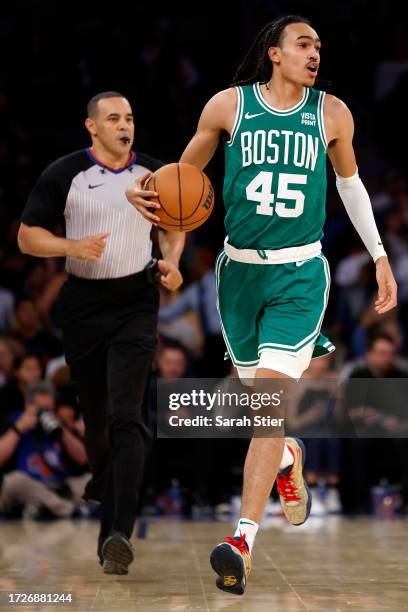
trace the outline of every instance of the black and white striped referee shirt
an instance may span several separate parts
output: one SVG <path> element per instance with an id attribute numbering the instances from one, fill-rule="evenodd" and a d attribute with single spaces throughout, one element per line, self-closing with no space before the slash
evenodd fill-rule
<path id="1" fill-rule="evenodd" d="M 151 224 L 126 200 L 125 191 L 140 176 L 148 170 L 155 171 L 164 164 L 146 155 L 132 153 L 127 165 L 119 169 L 109 168 L 98 160 L 90 149 L 85 149 L 70 154 L 59 159 L 46 168 L 40 177 L 29 197 L 20 220 L 28 226 L 38 226 L 52 231 L 59 222 L 64 222 L 66 238 L 75 240 L 105 232 L 110 232 L 104 253 L 97 262 L 80 261 L 69 257 L 66 258 L 66 269 L 68 273 L 84 278 L 97 279 L 123 277 L 141 271 L 151 259 Z"/>

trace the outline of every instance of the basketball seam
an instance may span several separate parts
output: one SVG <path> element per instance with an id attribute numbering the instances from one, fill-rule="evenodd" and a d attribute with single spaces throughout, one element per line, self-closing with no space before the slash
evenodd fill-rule
<path id="1" fill-rule="evenodd" d="M 199 222 L 204 220 L 211 214 L 212 210 L 211 208 L 210 210 L 208 210 L 204 216 L 190 223 L 184 223 L 185 228 L 186 227 L 190 225 L 193 225 Z M 160 225 L 167 225 L 170 227 L 176 227 L 180 224 L 176 223 L 174 224 L 166 223 L 165 221 L 160 223 L 162 224 Z"/>
<path id="2" fill-rule="evenodd" d="M 198 209 L 200 207 L 201 201 L 197 204 L 197 205 L 193 212 L 184 218 L 183 221 L 190 219 L 195 213 Z M 164 211 L 170 219 L 178 220 L 178 217 L 171 215 L 162 204 L 161 204 Z"/>
<path id="3" fill-rule="evenodd" d="M 211 213 L 211 210 L 210 212 L 206 213 L 206 215 L 195 221 L 190 223 L 185 223 L 183 224 L 186 228 L 187 227 L 191 225 L 195 225 L 195 224 L 205 220 Z M 164 222 L 162 224 L 168 225 L 170 227 L 176 227 L 180 224 L 172 224 Z"/>
<path id="4" fill-rule="evenodd" d="M 196 206 L 192 212 L 187 216 L 183 218 L 183 222 L 185 226 L 184 220 L 185 221 L 189 219 L 196 213 L 200 206 L 201 205 L 204 193 L 205 185 L 205 180 L 204 173 L 200 170 L 199 170 L 202 177 L 203 182 L 202 191 L 200 197 Z"/>
<path id="5" fill-rule="evenodd" d="M 154 191 L 158 193 L 156 187 L 156 177 L 154 173 L 153 176 L 153 183 Z M 164 206 L 163 206 L 161 201 L 160 199 L 160 195 L 158 195 L 157 198 L 161 207 L 165 210 Z M 149 180 L 150 182 L 150 179 Z"/>
<path id="6" fill-rule="evenodd" d="M 202 179 L 202 191 L 199 199 L 199 203 L 198 206 L 200 206 L 204 193 L 205 184 L 205 180 L 204 175 L 201 169 L 200 168 L 200 172 Z"/>
<path id="7" fill-rule="evenodd" d="M 181 176 L 179 164 L 178 162 L 177 165 L 178 180 L 179 186 L 179 206 L 180 212 L 179 217 L 180 231 L 182 231 L 183 220 L 182 211 L 182 200 L 181 181 Z"/>
<path id="8" fill-rule="evenodd" d="M 157 197 L 157 198 L 161 206 L 161 207 L 168 217 L 172 218 L 170 219 L 178 220 L 178 218 L 177 217 L 170 214 L 166 209 L 166 208 L 160 199 L 160 196 Z M 155 174 L 153 175 L 154 179 L 154 189 L 157 193 L 159 191 L 156 189 L 156 185 Z M 160 223 L 162 223 L 161 220 Z M 177 225 L 179 224 L 174 224 Z"/>

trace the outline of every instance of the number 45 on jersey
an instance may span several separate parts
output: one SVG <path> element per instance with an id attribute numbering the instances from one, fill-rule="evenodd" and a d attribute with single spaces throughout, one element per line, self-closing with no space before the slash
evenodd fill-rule
<path id="1" fill-rule="evenodd" d="M 290 185 L 306 185 L 307 181 L 307 175 L 298 174 L 282 173 L 278 174 L 277 201 L 275 202 L 275 194 L 272 189 L 273 177 L 273 172 L 260 171 L 248 185 L 246 189 L 246 195 L 248 200 L 258 202 L 256 209 L 257 214 L 272 216 L 274 212 L 281 217 L 290 218 L 298 217 L 303 213 L 305 196 L 301 190 L 290 188 Z M 288 206 L 287 200 L 294 202 L 294 205 Z M 274 208 L 271 205 L 275 204 Z M 280 201 L 281 199 L 286 201 Z"/>

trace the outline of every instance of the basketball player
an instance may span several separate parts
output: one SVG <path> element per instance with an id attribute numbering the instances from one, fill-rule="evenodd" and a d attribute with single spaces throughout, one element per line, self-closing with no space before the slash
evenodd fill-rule
<path id="1" fill-rule="evenodd" d="M 353 224 L 375 262 L 379 294 L 375 307 L 378 314 L 386 313 L 396 305 L 396 284 L 374 218 L 369 197 L 359 177 L 352 142 L 354 129 L 352 115 L 343 101 L 313 88 L 319 71 L 321 41 L 308 20 L 297 16 L 284 16 L 264 26 L 235 76 L 233 86 L 216 94 L 205 106 L 195 134 L 180 160 L 205 168 L 222 138 L 226 134 L 224 199 L 226 210 L 225 224 L 228 236 L 216 263 L 219 309 L 227 349 L 242 379 L 262 378 L 299 379 L 312 359 L 335 349 L 320 331 L 329 293 L 329 266 L 321 251 L 322 230 L 325 218 L 326 154 L 334 167 L 338 191 Z M 310 514 L 311 497 L 303 478 L 304 448 L 300 440 L 280 438 L 252 438 L 245 462 L 241 515 L 236 532 L 213 550 L 210 563 L 218 574 L 217 586 L 230 593 L 243 594 L 251 567 L 251 551 L 261 518 L 275 479 L 284 513 L 293 526 L 302 524 Z M 145 209 L 148 204 L 139 193 L 134 203 L 146 218 L 156 223 L 158 217 Z"/>
<path id="2" fill-rule="evenodd" d="M 93 477 L 86 487 L 86 498 L 102 501 L 101 526 L 97 553 L 106 574 L 126 574 L 134 555 L 130 541 L 136 517 L 144 462 L 149 436 L 143 417 L 143 404 L 155 341 L 159 293 L 151 273 L 146 267 L 151 259 L 151 224 L 141 218 L 126 200 L 125 191 L 136 177 L 148 175 L 163 164 L 143 154 L 133 152 L 134 124 L 132 109 L 127 99 L 118 92 L 104 92 L 93 97 L 88 104 L 86 126 L 92 141 L 92 147 L 66 155 L 46 168 L 32 191 L 22 215 L 18 241 L 21 251 L 39 257 L 66 257 L 67 281 L 62 290 L 63 323 L 65 356 L 78 386 L 80 402 L 86 426 L 85 439 L 87 453 Z M 158 262 L 162 285 L 171 290 L 178 288 L 183 280 L 177 266 L 184 243 L 184 235 L 159 231 L 159 244 L 164 258 Z M 58 222 L 65 226 L 65 237 L 55 236 L 53 231 Z"/>

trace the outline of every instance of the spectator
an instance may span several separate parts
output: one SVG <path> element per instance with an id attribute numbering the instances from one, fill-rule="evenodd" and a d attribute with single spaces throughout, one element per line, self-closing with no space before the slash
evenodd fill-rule
<path id="1" fill-rule="evenodd" d="M 364 357 L 366 353 L 368 337 L 380 329 L 388 334 L 394 342 L 396 351 L 400 351 L 403 342 L 402 331 L 398 319 L 398 311 L 395 309 L 385 314 L 381 319 L 381 323 L 378 323 L 378 316 L 375 310 L 375 306 L 376 296 L 373 296 L 368 302 L 361 314 L 359 320 L 354 329 L 352 336 L 352 340 L 353 354 L 358 357 Z M 405 359 L 399 355 L 394 357 L 400 361 Z"/>
<path id="2" fill-rule="evenodd" d="M 0 330 L 4 332 L 9 327 L 14 307 L 15 299 L 14 294 L 9 290 L 0 286 Z"/>
<path id="3" fill-rule="evenodd" d="M 38 310 L 33 299 L 28 297 L 23 297 L 16 305 L 14 315 L 15 319 L 14 324 L 8 335 L 12 338 L 19 341 L 24 347 L 26 352 L 34 352 L 42 356 L 45 362 L 50 357 L 56 357 L 62 354 L 62 344 L 54 335 L 42 328 Z"/>
<path id="4" fill-rule="evenodd" d="M 65 355 L 61 355 L 61 356 L 51 359 L 47 362 L 45 373 L 45 379 L 52 381 L 54 374 L 60 370 L 60 369 L 68 367 L 66 362 Z"/>
<path id="5" fill-rule="evenodd" d="M 15 359 L 13 369 L 14 375 L 0 390 L 0 418 L 5 418 L 12 413 L 23 410 L 24 404 L 24 396 L 28 386 L 41 380 L 42 376 L 42 366 L 41 361 L 38 355 L 30 353 Z"/>
<path id="6" fill-rule="evenodd" d="M 183 345 L 176 341 L 169 339 L 159 338 L 159 342 L 154 359 L 155 363 L 155 371 L 150 380 L 148 398 L 148 419 L 149 425 L 154 432 L 157 427 L 157 422 L 163 415 L 158 406 L 158 396 L 157 389 L 158 379 L 176 379 L 188 376 L 189 366 L 188 354 Z"/>
<path id="7" fill-rule="evenodd" d="M 45 510 L 50 516 L 64 518 L 77 515 L 81 497 L 86 482 L 90 477 L 89 473 L 79 477 L 73 477 L 66 468 L 69 461 L 85 467 L 87 461 L 83 442 L 67 416 L 60 413 L 59 418 L 55 410 L 54 389 L 47 383 L 41 382 L 32 385 L 26 390 L 24 410 L 13 415 L 9 425 L 0 438 L 0 466 L 5 473 L 11 465 L 12 470 L 5 474 L 0 494 L 0 512 L 7 514 L 12 513 L 16 507 L 36 506 L 40 511 Z"/>
<path id="8" fill-rule="evenodd" d="M 0 389 L 12 378 L 13 374 L 13 367 L 16 359 L 19 352 L 19 348 L 18 343 L 14 342 L 10 339 L 4 337 L 0 337 Z"/>
<path id="9" fill-rule="evenodd" d="M 174 294 L 163 287 L 160 287 L 160 305 L 158 329 L 160 336 L 177 341 L 187 348 L 189 352 L 196 357 L 200 352 L 202 341 L 198 320 L 193 313 L 184 314 L 167 317 L 166 314 L 162 317 L 160 313 L 167 313 L 170 308 L 170 313 L 174 305 L 178 304 L 181 297 L 174 297 Z"/>
<path id="10" fill-rule="evenodd" d="M 176 445 L 174 439 L 159 438 L 154 440 L 148 466 L 146 481 L 151 485 L 148 494 L 148 501 L 154 504 L 154 497 L 159 512 L 166 512 L 168 495 L 172 482 L 176 481 L 180 483 L 182 498 L 182 510 L 185 515 L 190 516 L 194 509 L 200 512 L 212 513 L 209 501 L 209 483 L 206 477 L 209 454 L 207 440 L 193 439 L 178 439 Z M 156 419 L 164 418 L 166 409 L 158 404 L 160 397 L 157 392 L 157 379 L 166 380 L 185 377 L 189 371 L 188 355 L 183 346 L 176 342 L 165 339 L 158 350 L 156 358 L 157 370 L 157 378 L 152 378 L 149 393 L 149 419 L 152 430 L 156 431 Z M 161 432 L 166 429 L 162 425 Z M 179 416 L 183 410 L 178 410 Z M 179 385 L 175 383 L 179 390 Z"/>
<path id="11" fill-rule="evenodd" d="M 75 405 L 72 397 L 68 397 L 68 394 L 60 391 L 56 396 L 56 406 L 55 411 L 57 419 L 59 422 L 81 440 L 84 440 L 85 432 L 85 424 L 83 418 L 79 414 L 79 404 Z M 69 478 L 69 485 L 74 494 L 74 498 L 77 500 L 81 499 L 84 492 L 84 486 L 90 477 L 88 462 L 78 461 L 78 457 L 65 453 L 65 463 L 68 473 L 72 476 L 80 476 L 87 475 L 82 478 Z"/>
<path id="12" fill-rule="evenodd" d="M 199 365 L 199 372 L 202 377 L 216 378 L 227 374 L 228 366 L 224 362 L 225 345 L 222 335 L 220 319 L 216 305 L 217 301 L 215 279 L 213 268 L 213 257 L 209 255 L 207 250 L 200 249 L 200 266 L 200 279 L 185 289 L 177 300 L 161 308 L 159 312 L 159 320 L 166 323 L 191 311 L 195 312 L 200 322 L 202 333 L 204 337 L 204 343 L 202 359 Z"/>
<path id="13" fill-rule="evenodd" d="M 181 344 L 175 341 L 171 342 L 167 339 L 161 348 L 159 349 L 156 360 L 160 378 L 170 379 L 171 378 L 181 378 L 186 374 L 188 365 L 187 352 Z"/>
<path id="14" fill-rule="evenodd" d="M 84 426 L 84 421 L 82 417 L 78 395 L 77 387 L 74 381 L 71 380 L 70 373 L 70 368 L 65 364 L 54 371 L 48 380 L 53 386 L 56 392 L 57 401 L 56 402 L 58 414 L 61 414 L 61 419 L 64 420 L 68 419 L 68 424 L 79 432 L 83 438 L 85 433 L 82 430 Z"/>
<path id="15" fill-rule="evenodd" d="M 404 378 L 408 376 L 408 372 L 405 360 L 399 361 L 396 351 L 399 340 L 398 331 L 393 328 L 386 331 L 383 327 L 372 326 L 368 334 L 366 355 L 363 360 L 358 361 L 356 366 L 349 373 L 349 378 Z"/>
<path id="16" fill-rule="evenodd" d="M 334 276 L 335 283 L 339 289 L 337 304 L 337 311 L 336 316 L 342 339 L 348 349 L 352 342 L 358 322 L 365 307 L 372 294 L 369 263 L 370 255 L 366 252 L 354 250 L 338 263 Z M 351 355 L 355 354 L 355 346 L 353 346 L 353 351 Z"/>
<path id="17" fill-rule="evenodd" d="M 60 306 L 58 300 L 60 291 L 67 277 L 65 272 L 60 272 L 51 277 L 41 293 L 36 300 L 36 304 L 40 317 L 42 323 L 45 329 L 52 333 L 56 334 L 57 329 L 61 334 L 62 324 L 62 314 L 60 311 Z"/>
<path id="18" fill-rule="evenodd" d="M 333 404 L 338 383 L 338 376 L 333 368 L 333 356 L 312 360 L 310 365 L 302 380 L 296 388 L 298 394 L 288 406 L 287 423 L 288 429 L 303 439 L 306 449 L 305 477 L 311 489 L 313 498 L 312 511 L 315 515 L 328 513 L 337 513 L 341 511 L 341 505 L 338 487 L 340 478 L 341 462 L 341 440 L 335 436 L 336 424 L 333 419 L 340 418 L 339 410 L 332 416 Z M 322 486 L 326 489 L 323 494 Z"/>
<path id="19" fill-rule="evenodd" d="M 205 455 L 206 459 L 202 466 L 203 484 L 207 489 L 210 502 L 214 507 L 214 516 L 216 520 L 224 521 L 233 519 L 234 509 L 241 504 L 241 499 L 243 466 L 249 443 L 249 439 L 237 437 L 215 437 L 205 440 L 207 447 Z M 229 393 L 238 391 L 242 389 L 237 370 L 230 360 L 228 360 L 229 368 L 229 373 L 215 384 L 214 391 L 221 393 Z M 228 417 L 239 417 L 247 413 L 244 407 L 242 414 L 238 414 L 236 406 L 229 407 L 225 405 L 219 411 L 215 409 L 214 416 L 218 414 Z M 269 512 L 269 504 L 265 512 Z"/>
<path id="20" fill-rule="evenodd" d="M 370 511 L 369 487 L 384 476 L 401 484 L 403 508 L 401 512 L 408 513 L 408 438 L 392 436 L 408 435 L 408 415 L 406 409 L 406 395 L 401 385 L 379 384 L 382 379 L 399 379 L 407 378 L 407 373 L 396 365 L 396 348 L 394 338 L 384 331 L 379 330 L 374 332 L 369 339 L 364 363 L 356 367 L 351 371 L 345 390 L 346 406 L 357 432 L 363 437 L 346 440 L 347 458 L 345 466 L 345 490 L 348 494 L 348 511 L 355 513 Z"/>

